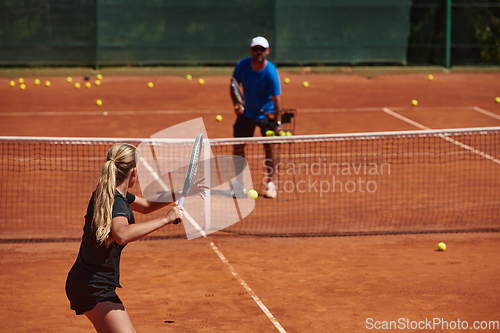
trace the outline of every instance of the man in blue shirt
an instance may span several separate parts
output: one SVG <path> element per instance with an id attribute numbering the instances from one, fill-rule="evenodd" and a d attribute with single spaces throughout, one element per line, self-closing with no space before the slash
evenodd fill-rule
<path id="1" fill-rule="evenodd" d="M 237 118 L 233 128 L 234 137 L 253 137 L 256 125 L 260 128 L 263 137 L 269 129 L 278 134 L 281 125 L 279 112 L 274 113 L 275 110 L 281 110 L 281 93 L 279 76 L 275 65 L 266 59 L 269 53 L 269 44 L 266 38 L 259 36 L 252 39 L 250 46 L 251 57 L 240 60 L 235 67 L 233 76 L 242 87 L 245 101 L 244 105 L 238 102 L 233 93 L 231 95 Z M 264 197 L 277 198 L 277 173 L 275 169 L 276 159 L 273 155 L 273 148 L 271 144 L 264 144 L 266 157 L 265 161 L 268 177 L 264 181 L 266 188 L 263 193 Z M 245 192 L 241 174 L 233 185 L 235 194 L 241 194 Z M 245 145 L 234 145 L 234 155 L 244 156 Z"/>

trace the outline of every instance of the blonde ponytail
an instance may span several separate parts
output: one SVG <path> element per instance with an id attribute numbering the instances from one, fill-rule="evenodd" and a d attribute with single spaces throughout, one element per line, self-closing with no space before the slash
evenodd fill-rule
<path id="1" fill-rule="evenodd" d="M 132 145 L 124 143 L 117 143 L 108 151 L 107 160 L 102 169 L 101 174 L 98 180 L 94 198 L 94 207 L 92 227 L 96 241 L 100 244 L 110 245 L 111 241 L 110 233 L 111 229 L 112 211 L 116 187 L 120 185 L 127 178 L 131 171 L 136 166 L 135 155 L 136 148 Z"/>

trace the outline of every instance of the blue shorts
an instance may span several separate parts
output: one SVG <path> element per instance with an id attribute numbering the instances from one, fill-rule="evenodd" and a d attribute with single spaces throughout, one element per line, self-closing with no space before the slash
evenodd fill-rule
<path id="1" fill-rule="evenodd" d="M 256 126 L 260 127 L 262 137 L 266 137 L 266 130 L 275 130 L 275 123 L 267 117 L 260 119 L 254 120 L 250 118 L 246 117 L 240 114 L 237 118 L 235 123 L 233 127 L 233 134 L 235 138 L 246 137 L 253 137 Z"/>

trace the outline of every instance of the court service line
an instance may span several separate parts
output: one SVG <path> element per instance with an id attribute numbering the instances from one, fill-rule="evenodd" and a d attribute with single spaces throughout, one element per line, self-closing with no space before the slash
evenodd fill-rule
<path id="1" fill-rule="evenodd" d="M 492 156 L 474 148 L 451 138 L 443 134 L 439 134 L 438 136 L 445 140 L 458 146 L 462 148 L 470 151 L 480 156 L 500 165 L 500 160 Z M 393 116 L 421 129 L 426 130 L 430 130 L 432 129 L 423 125 L 408 118 L 398 114 L 390 109 L 384 108 L 383 111 L 388 114 Z"/>
<path id="2" fill-rule="evenodd" d="M 0 112 L 0 117 L 38 117 L 47 116 L 51 117 L 56 116 L 101 116 L 105 115 L 110 116 L 142 115 L 160 115 L 183 114 L 209 114 L 220 113 L 224 114 L 229 113 L 234 113 L 234 111 L 230 110 L 155 110 L 133 111 L 111 111 L 107 110 L 97 111 L 60 111 L 24 112 Z"/>
<path id="3" fill-rule="evenodd" d="M 386 113 L 393 116 L 410 124 L 423 130 L 430 130 L 432 129 L 421 124 L 399 114 L 387 108 L 383 108 L 382 110 Z"/>
<path id="4" fill-rule="evenodd" d="M 46 116 L 50 117 L 57 116 L 104 116 L 102 115 L 113 116 L 142 115 L 161 115 L 184 114 L 212 114 L 216 113 L 225 114 L 233 114 L 232 109 L 208 110 L 195 110 L 188 109 L 184 110 L 147 110 L 111 111 L 107 110 L 97 111 L 52 111 L 30 112 L 0 112 L 0 117 L 42 117 Z M 365 108 L 322 108 L 312 109 L 302 108 L 296 109 L 301 113 L 331 113 L 354 112 L 378 112 L 383 111 L 384 107 L 367 107 Z M 484 110 L 482 110 L 474 106 L 466 106 L 464 107 L 388 107 L 389 109 L 402 112 L 407 111 L 441 110 L 472 110 L 487 114 L 494 117 L 499 116 Z"/>
<path id="5" fill-rule="evenodd" d="M 243 287 L 251 296 L 252 298 L 266 315 L 271 322 L 273 323 L 280 333 L 286 333 L 285 329 L 284 329 L 268 309 L 254 292 L 248 285 L 240 276 L 218 248 L 212 241 L 210 244 L 212 248 L 216 253 L 224 264 L 227 266 L 231 273 Z"/>
<path id="6" fill-rule="evenodd" d="M 313 109 L 303 108 L 297 108 L 298 112 L 303 113 L 330 113 L 353 112 L 379 112 L 383 111 L 384 107 L 366 107 L 362 108 L 317 108 Z M 386 107 L 392 110 L 403 112 L 408 111 L 416 111 L 437 110 L 460 111 L 475 110 L 475 106 L 467 106 L 459 107 L 461 106 L 447 107 L 416 107 L 412 106 L 410 107 Z"/>
<path id="7" fill-rule="evenodd" d="M 494 113 L 487 111 L 478 107 L 474 107 L 474 110 L 481 113 L 489 116 L 500 120 L 500 115 L 498 115 Z"/>

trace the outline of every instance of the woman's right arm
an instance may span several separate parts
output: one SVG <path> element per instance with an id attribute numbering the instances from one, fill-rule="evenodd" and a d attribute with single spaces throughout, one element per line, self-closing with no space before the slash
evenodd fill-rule
<path id="1" fill-rule="evenodd" d="M 132 242 L 141 238 L 166 225 L 174 222 L 178 217 L 182 222 L 183 214 L 183 207 L 175 206 L 164 216 L 160 218 L 141 223 L 129 224 L 127 218 L 123 216 L 118 216 L 112 219 L 111 226 L 111 233 L 117 244 L 122 245 Z"/>

